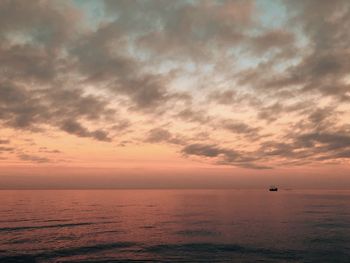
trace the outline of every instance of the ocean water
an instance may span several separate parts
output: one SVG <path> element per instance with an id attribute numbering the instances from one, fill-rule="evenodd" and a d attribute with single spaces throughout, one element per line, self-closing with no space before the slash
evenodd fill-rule
<path id="1" fill-rule="evenodd" d="M 302 190 L 281 190 L 277 192 L 271 192 L 264 190 L 20 190 L 2 190 L 0 194 L 0 262 L 124 262 L 129 261 L 158 262 L 350 262 L 350 191 Z"/>

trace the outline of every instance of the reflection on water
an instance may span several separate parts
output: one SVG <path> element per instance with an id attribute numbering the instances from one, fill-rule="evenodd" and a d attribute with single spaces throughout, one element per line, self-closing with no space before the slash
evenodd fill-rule
<path id="1" fill-rule="evenodd" d="M 140 261 L 185 262 L 191 261 L 220 262 L 254 262 L 258 261 L 271 262 L 350 262 L 350 191 L 299 190 L 272 192 L 260 190 L 31 190 L 19 191 L 0 191 L 0 262 L 122 262 L 128 260 Z"/>

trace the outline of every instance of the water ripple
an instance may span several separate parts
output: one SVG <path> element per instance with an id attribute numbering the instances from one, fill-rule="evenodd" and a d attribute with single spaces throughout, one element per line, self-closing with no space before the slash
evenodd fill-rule
<path id="1" fill-rule="evenodd" d="M 54 228 L 69 227 L 73 227 L 91 225 L 95 225 L 99 224 L 112 223 L 110 222 L 80 222 L 82 223 L 77 223 L 59 224 L 51 225 L 33 226 L 26 226 L 10 227 L 6 227 L 0 228 L 0 232 L 8 232 L 17 231 L 28 230 L 41 229 Z"/>

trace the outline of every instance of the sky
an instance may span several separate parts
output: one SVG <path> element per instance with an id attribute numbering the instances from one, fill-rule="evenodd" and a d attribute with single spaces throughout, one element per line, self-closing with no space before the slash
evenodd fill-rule
<path id="1" fill-rule="evenodd" d="M 293 1 L 276 0 L 236 1 L 178 0 L 174 1 L 154 0 L 71 0 L 35 0 L 29 1 L 1 0 L 0 8 L 0 188 L 80 188 L 133 188 L 262 187 L 277 184 L 283 187 L 310 188 L 350 188 L 350 2 L 321 0 Z"/>

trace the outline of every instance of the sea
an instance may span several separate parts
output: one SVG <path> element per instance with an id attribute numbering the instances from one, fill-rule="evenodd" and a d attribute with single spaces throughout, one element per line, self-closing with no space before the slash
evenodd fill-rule
<path id="1" fill-rule="evenodd" d="M 277 192 L 270 192 L 266 189 L 256 190 L 187 190 L 0 190 L 0 262 L 184 262 L 350 262 L 350 190 L 307 190 L 281 189 Z"/>

